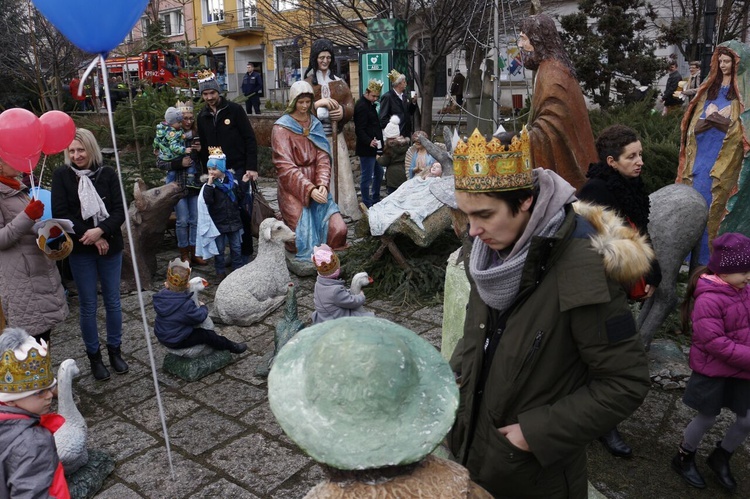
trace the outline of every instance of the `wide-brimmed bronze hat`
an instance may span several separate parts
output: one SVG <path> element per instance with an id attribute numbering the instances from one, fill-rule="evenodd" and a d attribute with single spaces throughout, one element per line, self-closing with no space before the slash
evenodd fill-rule
<path id="1" fill-rule="evenodd" d="M 408 464 L 419 461 L 435 449 L 452 426 L 458 405 L 459 394 L 451 368 L 433 346 L 410 330 L 386 320 L 372 317 L 351 317 L 324 322 L 302 330 L 285 345 L 278 354 L 268 378 L 269 403 L 272 411 L 285 433 L 316 461 L 344 470 L 358 470 Z"/>

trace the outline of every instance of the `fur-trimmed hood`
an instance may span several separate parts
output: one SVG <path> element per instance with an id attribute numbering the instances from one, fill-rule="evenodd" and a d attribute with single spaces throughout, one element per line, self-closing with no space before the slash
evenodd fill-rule
<path id="1" fill-rule="evenodd" d="M 642 235 L 635 229 L 626 224 L 625 220 L 619 216 L 613 211 L 600 206 L 582 201 L 578 201 L 572 204 L 577 214 L 585 218 L 594 228 L 597 234 L 591 237 L 592 244 L 595 249 L 603 258 L 605 271 L 610 278 L 625 285 L 630 285 L 648 273 L 651 267 L 651 263 L 655 258 L 654 252 L 649 244 L 646 236 Z"/>

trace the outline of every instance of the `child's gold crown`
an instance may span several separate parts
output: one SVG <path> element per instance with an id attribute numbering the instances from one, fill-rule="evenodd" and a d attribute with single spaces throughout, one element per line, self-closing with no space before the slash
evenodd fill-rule
<path id="1" fill-rule="evenodd" d="M 13 350 L 5 350 L 0 358 L 0 374 L 2 378 L 0 382 L 0 392 L 8 394 L 17 394 L 25 392 L 34 392 L 46 389 L 54 383 L 54 377 L 51 367 L 50 355 L 43 356 L 36 348 L 30 348 L 24 360 L 19 361 Z"/>
<path id="2" fill-rule="evenodd" d="M 187 289 L 191 271 L 189 263 L 187 261 L 183 261 L 178 258 L 176 258 L 169 262 L 167 273 L 167 281 L 173 291 L 183 291 Z M 174 272 L 174 269 L 179 267 L 187 270 L 187 274 L 182 276 Z"/>
<path id="3" fill-rule="evenodd" d="M 479 192 L 508 191 L 532 187 L 533 184 L 529 137 L 525 125 L 519 137 L 514 137 L 510 145 L 506 147 L 496 137 L 487 143 L 477 128 L 467 141 L 459 140 L 454 150 L 453 162 L 455 177 L 455 187 L 456 191 Z"/>
<path id="4" fill-rule="evenodd" d="M 210 157 L 211 156 L 215 156 L 217 157 L 224 156 L 223 149 L 219 146 L 209 146 L 208 148 Z"/>

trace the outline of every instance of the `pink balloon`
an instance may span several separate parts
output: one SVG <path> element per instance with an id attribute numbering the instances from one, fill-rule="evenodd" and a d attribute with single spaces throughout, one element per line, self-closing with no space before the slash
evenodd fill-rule
<path id="1" fill-rule="evenodd" d="M 31 173 L 37 165 L 40 158 L 41 151 L 29 156 L 21 156 L 10 153 L 0 148 L 0 159 L 1 159 L 12 168 L 22 173 Z"/>
<path id="2" fill-rule="evenodd" d="M 58 153 L 66 150 L 75 137 L 76 126 L 71 117 L 64 112 L 53 110 L 45 113 L 39 118 L 44 130 L 44 140 L 41 151 L 48 155 Z"/>
<path id="3" fill-rule="evenodd" d="M 0 148 L 11 155 L 16 157 L 27 158 L 38 156 L 41 151 L 44 140 L 44 129 L 39 119 L 30 111 L 20 108 L 12 108 L 5 111 L 0 114 Z"/>

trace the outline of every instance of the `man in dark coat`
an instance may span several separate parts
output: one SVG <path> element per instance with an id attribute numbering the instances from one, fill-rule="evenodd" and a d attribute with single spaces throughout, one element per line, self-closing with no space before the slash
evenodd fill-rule
<path id="1" fill-rule="evenodd" d="M 199 78 L 199 89 L 206 105 L 199 113 L 197 123 L 201 146 L 200 159 L 202 164 L 206 165 L 208 161 L 209 147 L 220 146 L 226 157 L 227 169 L 234 170 L 236 178 L 242 178 L 247 170 L 251 172 L 250 178 L 254 180 L 258 178 L 257 167 L 257 145 L 255 136 L 246 113 L 240 105 L 227 100 L 220 94 L 220 87 L 213 74 Z M 244 262 L 248 263 L 253 253 L 250 214 L 242 210 L 243 219 L 242 254 Z"/>
<path id="2" fill-rule="evenodd" d="M 397 115 L 400 120 L 400 135 L 410 139 L 413 131 L 412 122 L 412 115 L 417 109 L 417 100 L 416 95 L 410 99 L 406 94 L 406 76 L 400 73 L 396 69 L 392 69 L 388 76 L 392 86 L 390 90 L 381 96 L 379 119 L 381 129 L 385 128 L 389 122 L 392 115 Z"/>
<path id="3" fill-rule="evenodd" d="M 463 94 L 464 90 L 465 78 L 460 69 L 456 69 L 455 73 L 450 89 L 450 94 L 455 97 L 455 100 L 458 105 L 461 106 L 463 102 Z"/>
<path id="4" fill-rule="evenodd" d="M 243 93 L 243 95 L 247 97 L 246 104 L 246 110 L 247 114 L 252 114 L 254 108 L 255 114 L 261 114 L 260 107 L 260 97 L 263 91 L 263 80 L 261 74 L 256 71 L 253 62 L 247 62 L 247 71 L 243 78 L 241 89 Z"/>
<path id="5" fill-rule="evenodd" d="M 665 113 L 670 113 L 675 111 L 681 109 L 683 102 L 680 98 L 674 96 L 673 94 L 677 91 L 679 82 L 682 80 L 682 76 L 678 71 L 676 62 L 670 62 L 668 68 L 669 74 L 662 100 L 666 109 Z"/>
<path id="6" fill-rule="evenodd" d="M 356 154 L 360 157 L 361 177 L 361 194 L 363 203 L 368 208 L 380 201 L 380 191 L 383 174 L 383 170 L 376 160 L 377 151 L 382 148 L 383 135 L 379 123 L 378 113 L 375 104 L 380 96 L 382 88 L 382 81 L 370 80 L 367 88 L 356 104 L 354 110 L 354 119 L 356 139 Z"/>

